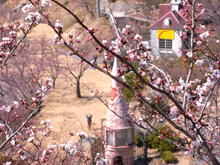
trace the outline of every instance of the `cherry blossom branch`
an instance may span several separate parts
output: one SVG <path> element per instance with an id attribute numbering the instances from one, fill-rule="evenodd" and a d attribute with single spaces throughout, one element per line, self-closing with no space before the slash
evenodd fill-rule
<path id="1" fill-rule="evenodd" d="M 96 32 L 96 30 L 88 27 L 80 21 L 80 20 L 76 15 L 66 8 L 66 7 L 55 0 L 51 0 L 57 4 L 72 15 L 83 28 L 88 31 L 88 32 L 97 44 L 104 50 L 108 52 L 112 55 L 117 58 L 123 63 L 127 65 L 130 70 L 134 72 L 137 78 L 143 83 L 149 87 L 153 90 L 158 92 L 164 95 L 170 100 L 174 103 L 180 112 L 180 114 L 184 116 L 184 118 L 189 120 L 191 122 L 193 130 L 191 132 L 191 126 L 188 131 L 184 129 L 171 120 L 166 113 L 161 110 L 162 109 L 157 108 L 156 103 L 151 103 L 140 93 L 109 73 L 108 68 L 106 71 L 95 64 L 93 64 L 81 55 L 71 46 L 62 38 L 62 32 L 56 29 L 56 28 L 42 12 L 40 13 L 46 18 L 48 23 L 53 29 L 59 38 L 63 40 L 63 44 L 68 48 L 76 55 L 81 59 L 90 65 L 96 68 L 100 71 L 106 74 L 110 77 L 115 80 L 134 93 L 136 97 L 143 101 L 146 105 L 148 105 L 160 114 L 173 126 L 183 133 L 192 140 L 194 141 L 198 139 L 198 140 L 202 142 L 202 147 L 207 154 L 212 160 L 216 165 L 218 162 L 215 158 L 210 149 L 207 142 L 204 137 L 205 137 L 200 131 L 200 129 L 195 129 L 197 128 L 195 122 L 194 123 L 192 119 L 186 112 L 186 106 L 189 110 L 191 109 L 190 104 L 191 100 L 187 100 L 187 96 L 185 94 L 184 97 L 184 101 L 181 107 L 179 101 L 175 99 L 172 95 L 163 89 L 161 89 L 155 86 L 150 82 L 145 80 L 135 68 L 131 63 L 131 62 L 127 60 L 125 56 L 121 56 L 111 50 L 106 46 L 101 43 L 96 37 L 94 33 Z M 186 81 L 186 85 L 188 85 L 192 76 L 193 69 L 194 69 L 193 65 L 194 59 L 190 57 L 190 66 Z M 193 57 L 194 53 L 194 44 L 193 42 L 195 26 L 193 21 L 191 25 L 191 51 L 189 52 Z M 195 1 L 193 1 L 194 10 L 195 8 Z M 194 22 L 194 18 L 193 16 L 193 20 Z"/>
<path id="2" fill-rule="evenodd" d="M 208 58 L 213 60 L 214 61 L 218 61 L 218 58 L 214 55 L 212 53 L 213 57 L 210 56 L 203 51 L 205 50 L 200 50 L 204 56 L 208 57 Z M 205 46 L 207 46 L 206 43 Z"/>
<path id="3" fill-rule="evenodd" d="M 178 107 L 180 111 L 184 112 L 184 111 L 178 101 L 175 99 L 167 92 L 158 88 L 157 88 L 145 80 L 137 71 L 131 63 L 130 63 L 124 58 L 119 55 L 118 55 L 114 52 L 110 50 L 99 41 L 94 34 L 94 32 L 90 30 L 89 29 L 86 25 L 85 26 L 81 20 L 80 22 L 80 20 L 76 15 L 63 5 L 56 1 L 57 0 L 51 0 L 54 2 L 65 10 L 76 19 L 79 24 L 86 30 L 87 30 L 92 37 L 98 45 L 108 52 L 110 53 L 114 56 L 118 58 L 121 62 L 125 63 L 128 67 L 130 67 L 132 71 L 136 74 L 139 79 L 140 77 L 140 80 L 152 89 L 159 92 L 160 93 L 164 94 L 166 96 Z M 60 37 L 62 37 L 61 34 L 59 34 L 50 22 L 48 18 L 44 16 L 47 20 L 50 25 Z M 68 44 L 64 43 L 68 48 L 69 48 Z M 71 48 L 72 51 L 75 52 L 74 49 Z M 94 66 L 96 68 L 98 67 L 93 65 L 91 66 Z M 79 57 L 82 59 L 83 58 L 77 55 Z M 87 63 L 91 65 L 91 64 L 87 62 Z M 43 14 L 42 11 L 41 14 Z M 112 74 L 107 74 L 110 75 Z M 30 1 L 32 0 L 28 0 Z M 33 5 L 33 2 L 32 3 Z"/>
<path id="4" fill-rule="evenodd" d="M 42 106 L 41 107 L 42 102 L 43 101 L 39 102 L 39 103 L 37 107 L 27 118 L 17 130 L 4 141 L 0 146 L 0 150 L 2 150 L 7 143 L 18 133 L 19 133 L 19 130 L 20 132 L 22 128 L 27 124 L 29 120 L 39 112 Z"/>
<path id="5" fill-rule="evenodd" d="M 188 137 L 193 140 L 194 140 L 196 139 L 197 138 L 191 135 L 185 130 L 181 127 L 179 126 L 170 119 L 165 113 L 158 109 L 155 105 L 151 104 L 144 98 L 139 94 L 137 95 L 142 98 L 142 99 L 146 104 L 150 106 L 162 115 L 163 115 L 164 118 L 175 128 L 182 132 Z M 97 98 L 112 112 L 117 116 L 121 118 L 124 118 L 122 117 L 109 108 L 106 102 L 101 99 L 100 97 L 95 97 Z M 141 128 L 147 129 L 145 127 L 141 126 Z M 133 119 L 132 121 L 134 121 L 136 123 Z M 140 126 L 139 123 L 138 126 Z M 132 90 L 131 88 L 130 90 Z"/>
<path id="6" fill-rule="evenodd" d="M 204 114 L 204 112 L 207 106 L 209 100 L 212 95 L 217 84 L 219 83 L 220 79 L 219 77 L 214 84 L 207 97 L 203 108 L 201 111 L 197 121 L 194 123 L 197 124 L 199 122 Z"/>
<path id="7" fill-rule="evenodd" d="M 127 40 L 126 41 L 130 46 L 136 50 L 137 50 L 128 39 L 122 32 L 118 26 L 117 22 L 112 11 L 111 7 L 110 6 L 110 2 L 109 4 L 108 0 L 106 0 L 106 2 L 108 5 L 108 11 L 107 11 L 109 15 L 111 21 L 113 25 L 114 30 L 116 34 L 116 35 L 118 38 L 123 37 L 123 39 Z"/>
<path id="8" fill-rule="evenodd" d="M 0 67 L 0 71 L 3 67 L 3 66 L 8 64 L 14 57 L 12 56 L 15 51 L 22 42 L 26 37 L 27 35 L 31 30 L 33 26 L 34 22 L 34 21 L 29 25 L 31 26 L 27 29 L 26 33 L 25 31 L 23 36 L 12 49 L 9 54 L 9 56 L 5 58 L 5 59 L 2 63 Z"/>
<path id="9" fill-rule="evenodd" d="M 166 141 L 170 143 L 175 145 L 176 146 L 185 150 L 187 149 L 183 146 L 178 145 L 178 142 L 182 144 L 190 144 L 188 143 L 181 142 L 171 137 L 166 135 L 166 134 L 160 132 L 149 123 L 147 119 L 142 120 L 147 123 L 146 124 L 152 129 L 150 129 L 148 128 L 139 123 L 133 119 L 131 117 L 127 116 L 128 118 L 123 117 L 119 115 L 113 110 L 109 107 L 105 100 L 104 100 L 99 96 L 96 94 L 94 94 L 94 98 L 95 97 L 101 102 L 105 105 L 105 107 L 113 113 L 118 117 L 125 120 L 128 120 L 136 125 L 141 128 L 148 131 L 148 132 L 152 133 L 157 136 L 159 136 L 159 132 L 160 133 L 166 138 L 162 138 Z M 154 132 L 155 130 L 157 132 Z M 154 131 L 152 131 L 153 129 Z M 169 140 L 170 139 L 172 140 Z"/>
<path id="10" fill-rule="evenodd" d="M 11 135 L 13 132 L 11 128 L 7 123 L 8 122 L 6 122 L 2 119 L 0 117 L 0 121 L 5 125 L 6 125 L 6 126 L 10 132 Z"/>
<path id="11" fill-rule="evenodd" d="M 6 111 L 7 108 L 8 113 L 10 113 L 12 109 L 17 108 L 20 106 L 24 106 L 25 110 L 26 109 L 32 110 L 32 112 L 25 120 L 15 131 L 16 132 L 12 132 L 9 137 L 7 137 L 5 141 L 0 145 L 0 150 L 2 150 L 7 143 L 16 135 L 22 130 L 22 129 L 29 121 L 34 116 L 41 110 L 43 101 L 44 101 L 45 97 L 45 93 L 52 87 L 52 83 L 50 79 L 47 79 L 47 81 L 45 81 L 45 85 L 40 85 L 40 89 L 35 92 L 36 97 L 33 97 L 32 100 L 31 104 L 33 108 L 31 108 L 28 104 L 25 99 L 20 99 L 20 103 L 14 101 L 14 102 L 13 106 L 5 107 L 3 106 L 1 109 L 1 110 Z M 37 83 L 37 80 L 36 81 Z"/>
<path id="12" fill-rule="evenodd" d="M 191 32 L 190 36 L 191 34 L 190 43 L 191 49 L 189 53 L 191 54 L 190 61 L 189 71 L 186 79 L 186 84 L 187 86 L 189 82 L 192 75 L 193 69 L 193 60 L 192 58 L 194 54 L 194 41 L 195 25 L 195 0 L 193 0 L 192 3 L 192 19 L 191 17 L 192 21 L 191 28 Z M 186 113 L 186 108 L 187 100 L 186 102 L 187 97 L 185 93 L 183 100 L 183 108 L 185 111 Z"/>
<path id="13" fill-rule="evenodd" d="M 178 143 L 178 142 L 182 144 L 190 144 L 187 142 L 188 143 L 181 142 L 171 137 L 166 135 L 167 134 L 162 133 L 162 135 L 166 138 L 161 138 L 168 142 L 172 144 L 173 144 L 179 148 L 186 150 L 187 148 L 183 146 L 180 146 Z M 150 130 L 150 132 L 158 136 L 161 134 L 158 134 L 162 132 L 158 132 L 160 131 L 154 127 L 149 123 L 147 119 L 143 121 L 145 121 L 148 125 L 149 126 L 151 126 L 149 127 L 158 133 L 156 133 Z M 170 139 L 172 140 L 169 140 Z"/>
<path id="14" fill-rule="evenodd" d="M 208 0 L 209 4 L 210 4 L 214 11 L 214 14 L 215 12 L 218 18 L 220 23 L 220 16 L 218 12 L 215 7 L 211 1 L 212 0 Z"/>
<path id="15" fill-rule="evenodd" d="M 182 132 L 188 137 L 193 140 L 197 139 L 196 138 L 188 133 L 188 132 L 181 127 L 177 125 L 163 112 L 160 110 L 154 105 L 148 102 L 142 95 L 138 93 L 132 88 L 117 78 L 113 76 L 107 71 L 106 71 L 97 65 L 92 63 L 79 54 L 63 39 L 63 44 L 73 52 L 77 56 L 88 64 L 94 67 L 100 71 L 107 75 L 121 84 L 130 90 L 137 96 L 142 100 L 148 105 L 150 106 L 165 117 L 166 120 L 177 129 Z M 132 65 L 127 61 L 123 58 L 115 53 L 111 51 L 99 41 L 96 37 L 93 32 L 88 30 L 87 26 L 84 25 L 75 14 L 74 14 L 67 8 L 55 0 L 51 0 L 63 8 L 72 15 L 83 28 L 87 30 L 96 42 L 104 49 L 112 54 L 123 62 L 127 64 L 141 80 L 142 81 L 147 85 L 154 90 L 159 92 L 165 95 L 171 100 L 172 100 L 177 107 L 183 112 L 183 110 L 178 101 L 176 100 L 167 92 L 158 88 L 157 88 L 149 83 L 145 80 L 143 78 L 136 70 L 133 65 Z M 47 16 L 45 16 L 40 10 L 39 12 L 47 21 L 49 25 L 50 26 L 51 26 L 56 34 L 61 38 L 62 38 L 62 35 L 58 32 L 54 26 L 50 21 Z M 190 120 L 192 119 L 190 117 L 185 115 L 185 119 L 186 118 Z M 29 0 L 32 4 L 34 6 L 37 8 L 37 6 L 30 0 Z"/>
<path id="16" fill-rule="evenodd" d="M 214 57 L 216 62 L 217 61 L 219 60 L 216 56 L 208 46 L 204 41 L 203 44 L 205 47 L 209 52 L 210 54 L 211 52 L 212 57 Z"/>
<path id="17" fill-rule="evenodd" d="M 117 38 L 120 38 L 119 30 L 117 24 L 117 23 L 114 16 L 110 7 L 110 5 L 108 1 L 109 0 L 106 0 L 106 2 L 108 5 L 108 11 L 107 11 L 109 15 L 111 23 L 113 24 L 113 28 L 116 34 Z"/>

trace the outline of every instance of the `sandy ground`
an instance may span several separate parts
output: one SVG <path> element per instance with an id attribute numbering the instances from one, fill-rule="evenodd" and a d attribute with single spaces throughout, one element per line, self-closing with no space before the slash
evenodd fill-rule
<path id="1" fill-rule="evenodd" d="M 105 116 L 107 109 L 98 99 L 94 98 L 92 94 L 89 89 L 97 90 L 103 93 L 104 98 L 108 99 L 110 94 L 111 84 L 111 80 L 109 77 L 98 71 L 93 69 L 87 69 L 81 79 L 81 86 L 82 98 L 76 98 L 75 85 L 71 81 L 67 79 L 62 75 L 59 76 L 56 84 L 56 88 L 51 91 L 47 96 L 43 106 L 45 106 L 37 116 L 39 122 L 42 120 L 51 120 L 51 126 L 53 126 L 53 135 L 54 143 L 63 143 L 68 131 L 75 133 L 82 131 L 87 132 L 90 136 L 94 136 L 94 133 L 96 133 L 96 129 L 100 129 L 101 121 Z M 52 40 L 54 33 L 52 29 L 46 24 L 40 24 L 31 31 L 33 32 L 28 35 L 29 39 L 30 38 L 47 35 L 47 38 Z M 92 114 L 92 128 L 90 132 L 88 129 L 86 117 L 87 114 Z"/>
<path id="2" fill-rule="evenodd" d="M 98 99 L 94 98 L 89 89 L 89 88 L 103 92 L 103 96 L 108 100 L 110 94 L 111 86 L 111 80 L 109 77 L 98 71 L 93 69 L 87 69 L 81 81 L 81 86 L 82 94 L 83 98 L 78 99 L 75 95 L 75 86 L 72 82 L 68 81 L 61 74 L 57 81 L 56 88 L 51 91 L 48 95 L 44 103 L 45 106 L 37 116 L 38 122 L 42 120 L 51 120 L 51 126 L 53 126 L 53 133 L 51 138 L 50 143 L 62 144 L 66 140 L 68 131 L 75 133 L 82 131 L 87 132 L 90 136 L 94 136 L 98 129 L 100 129 L 101 121 L 105 116 L 107 109 Z M 30 37 L 36 37 L 40 35 L 49 34 L 49 38 L 52 39 L 54 35 L 54 33 L 46 24 L 42 24 L 35 28 L 29 36 Z M 183 154 L 183 152 L 178 152 L 175 155 L 179 162 L 175 164 L 184 165 L 189 165 L 193 164 L 191 157 Z M 90 132 L 88 129 L 86 118 L 86 114 L 93 114 L 92 123 L 92 128 Z M 166 164 L 159 158 L 151 160 L 153 161 L 150 164 L 154 165 L 159 164 L 157 165 Z M 154 151 L 149 151 L 149 157 L 154 157 L 156 156 Z"/>
<path id="3" fill-rule="evenodd" d="M 49 40 L 50 38 L 52 43 L 52 40 L 53 36 L 54 38 L 55 32 L 51 29 L 53 28 L 48 27 L 50 26 L 46 24 L 41 24 L 37 26 L 33 29 L 32 29 L 31 33 L 28 34 L 28 38 L 38 38 L 40 35 L 40 37 L 46 35 L 46 36 Z"/>
<path id="4" fill-rule="evenodd" d="M 75 86 L 70 82 L 66 81 L 62 78 L 58 79 L 57 87 L 48 95 L 44 103 L 45 106 L 39 115 L 39 120 L 44 120 L 51 119 L 51 124 L 55 133 L 55 139 L 62 142 L 68 131 L 75 133 L 82 131 L 88 132 L 90 136 L 94 136 L 94 130 L 100 128 L 102 118 L 105 118 L 105 114 L 107 109 L 98 99 L 94 98 L 92 93 L 88 90 L 91 89 L 103 92 L 103 97 L 108 98 L 110 92 L 111 80 L 105 75 L 96 70 L 88 69 L 85 74 L 82 78 L 81 84 L 82 98 L 78 99 L 75 95 Z M 92 121 L 92 128 L 90 132 L 88 129 L 86 117 L 87 114 L 93 114 Z"/>

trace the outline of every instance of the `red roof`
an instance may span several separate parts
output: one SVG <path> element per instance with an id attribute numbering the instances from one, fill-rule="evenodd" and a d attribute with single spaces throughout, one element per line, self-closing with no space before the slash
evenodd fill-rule
<path id="1" fill-rule="evenodd" d="M 182 28 L 185 24 L 186 18 L 183 16 L 186 12 L 187 9 L 191 14 L 192 6 L 190 5 L 185 6 L 181 5 L 179 7 L 179 11 L 172 10 L 172 8 L 171 4 L 160 4 L 159 9 L 159 11 L 158 20 L 149 26 L 149 28 Z M 170 26 L 168 26 L 164 25 L 164 21 L 166 18 L 170 18 L 171 22 Z"/>
<path id="2" fill-rule="evenodd" d="M 192 6 L 189 4 L 188 3 L 185 7 L 182 5 L 180 5 L 179 13 L 182 15 L 186 13 L 185 9 L 186 10 L 191 14 L 192 12 Z"/>
<path id="3" fill-rule="evenodd" d="M 159 7 L 159 11 L 158 20 L 166 14 L 171 11 L 172 11 L 171 8 L 171 4 L 160 4 Z"/>

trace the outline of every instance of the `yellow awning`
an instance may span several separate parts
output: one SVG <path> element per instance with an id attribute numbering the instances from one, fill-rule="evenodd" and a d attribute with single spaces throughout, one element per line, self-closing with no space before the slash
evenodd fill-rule
<path id="1" fill-rule="evenodd" d="M 158 29 L 157 32 L 157 38 L 160 39 L 174 39 L 174 30 L 160 29 Z"/>

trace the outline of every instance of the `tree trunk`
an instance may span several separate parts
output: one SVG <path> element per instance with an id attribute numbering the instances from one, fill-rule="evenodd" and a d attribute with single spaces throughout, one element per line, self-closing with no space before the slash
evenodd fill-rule
<path id="1" fill-rule="evenodd" d="M 77 98 L 81 98 L 80 85 L 80 77 L 77 77 L 76 80 L 76 94 Z"/>
<path id="2" fill-rule="evenodd" d="M 53 87 L 55 90 L 56 79 L 57 78 L 53 78 Z"/>
<path id="3" fill-rule="evenodd" d="M 89 5 L 87 4 L 85 5 L 87 12 L 88 14 L 90 12 L 89 7 Z"/>
<path id="4" fill-rule="evenodd" d="M 100 0 L 96 0 L 96 5 L 97 19 L 101 18 L 100 17 Z"/>
<path id="5" fill-rule="evenodd" d="M 149 162 L 148 161 L 147 155 L 148 153 L 148 141 L 145 137 L 144 144 L 144 155 L 145 163 Z"/>
<path id="6" fill-rule="evenodd" d="M 89 4 L 85 4 L 87 5 L 85 6 L 88 14 L 89 12 L 91 15 L 91 17 L 94 17 L 94 15 L 93 11 L 89 9 Z"/>

